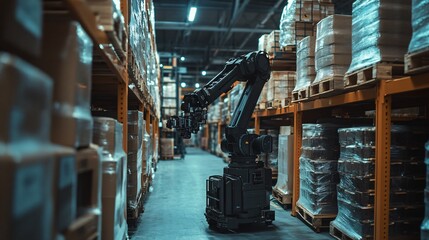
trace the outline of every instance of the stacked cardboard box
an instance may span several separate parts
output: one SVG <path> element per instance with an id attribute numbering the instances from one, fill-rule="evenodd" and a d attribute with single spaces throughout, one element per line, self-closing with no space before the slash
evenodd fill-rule
<path id="1" fill-rule="evenodd" d="M 45 14 L 43 24 L 44 30 L 41 57 L 36 59 L 35 64 L 38 66 L 52 78 L 54 85 L 52 124 L 51 138 L 54 143 L 75 148 L 79 148 L 88 147 L 92 139 L 92 118 L 90 110 L 91 79 L 92 57 L 92 50 L 93 46 L 92 41 L 80 25 L 80 24 L 72 20 L 70 16 L 66 14 Z"/>
<path id="2" fill-rule="evenodd" d="M 94 118 L 94 143 L 97 143 L 102 149 L 102 157 L 101 161 L 102 167 L 102 188 L 101 192 L 102 200 L 102 235 L 103 239 L 117 239 L 124 240 L 127 234 L 127 223 L 125 218 L 127 181 L 127 157 L 122 147 L 122 124 L 111 118 L 96 117 L 98 118 Z"/>
<path id="3" fill-rule="evenodd" d="M 334 5 L 331 3 L 321 3 L 315 0 L 293 0 L 289 1 L 283 10 L 280 22 L 280 34 L 279 39 L 280 43 L 280 47 L 294 46 L 301 40 L 307 36 L 315 36 L 315 27 L 318 21 L 330 15 L 334 14 Z"/>
<path id="4" fill-rule="evenodd" d="M 313 215 L 331 215 L 337 213 L 337 192 L 338 176 L 337 167 L 339 154 L 338 133 L 337 134 L 338 126 L 331 124 L 303 124 L 303 135 L 299 169 L 300 175 L 300 190 L 298 204 Z"/>
<path id="5" fill-rule="evenodd" d="M 331 223 L 338 229 L 356 239 L 373 238 L 375 181 L 375 163 L 376 159 L 375 148 L 375 127 L 358 127 L 339 129 L 339 140 L 341 147 L 340 159 L 338 165 L 340 180 L 338 187 L 338 217 Z M 418 235 L 421 222 L 423 218 L 423 191 L 425 183 L 424 150 L 423 151 L 424 142 L 427 138 L 427 130 L 420 129 L 403 126 L 392 126 L 391 132 L 390 161 L 390 200 L 389 215 L 390 219 L 389 229 L 391 236 L 411 236 Z"/>
<path id="6" fill-rule="evenodd" d="M 267 46 L 266 48 L 267 44 L 267 40 L 268 34 L 263 34 L 258 40 L 258 51 L 265 51 L 266 53 Z"/>
<path id="7" fill-rule="evenodd" d="M 421 226 L 421 239 L 429 239 L 429 142 L 426 142 L 425 147 L 426 152 L 425 153 L 426 174 L 426 187 L 424 191 L 425 213 L 425 217 L 423 222 Z"/>
<path id="8" fill-rule="evenodd" d="M 143 113 L 139 111 L 128 111 L 128 149 L 127 168 L 128 172 L 127 179 L 127 208 L 130 210 L 134 210 L 138 208 L 139 204 L 139 198 L 141 193 L 142 185 L 141 186 L 142 180 L 141 181 L 143 165 L 142 157 L 143 159 L 143 130 L 142 126 L 143 120 Z M 132 218 L 137 216 L 128 216 Z"/>
<path id="9" fill-rule="evenodd" d="M 379 62 L 403 62 L 404 55 L 407 51 L 412 32 L 411 27 L 411 1 L 391 0 L 358 0 L 353 3 L 352 24 L 352 61 L 347 73 L 351 73 Z"/>
<path id="10" fill-rule="evenodd" d="M 314 58 L 315 50 L 315 37 L 309 36 L 298 42 L 297 49 L 297 59 L 296 84 L 294 90 L 294 92 L 302 90 L 308 88 L 314 80 L 316 75 L 315 66 L 315 56 Z"/>
<path id="11" fill-rule="evenodd" d="M 174 157 L 174 139 L 172 138 L 162 138 L 160 139 L 161 143 L 161 157 L 164 158 L 170 158 Z"/>
<path id="12" fill-rule="evenodd" d="M 278 100 L 280 101 L 284 99 L 290 99 L 291 97 L 292 91 L 295 86 L 295 80 L 296 72 L 292 71 L 271 71 L 271 75 L 269 81 L 266 83 L 267 87 L 267 101 L 271 101 Z"/>
<path id="13" fill-rule="evenodd" d="M 279 41 L 280 32 L 279 30 L 275 30 L 268 34 L 266 38 L 265 49 L 264 51 L 268 53 L 268 54 L 272 54 L 276 52 L 280 52 L 280 48 Z"/>
<path id="14" fill-rule="evenodd" d="M 286 127 L 288 130 L 288 134 L 284 134 L 280 131 L 281 134 L 278 135 L 278 177 L 277 182 L 274 188 L 274 190 L 279 192 L 283 195 L 292 196 L 293 170 L 293 136 L 291 131 L 291 127 Z M 284 126 L 280 128 L 285 128 Z"/>
<path id="15" fill-rule="evenodd" d="M 343 80 L 344 75 L 351 61 L 351 23 L 352 21 L 351 16 L 343 15 L 332 15 L 320 21 L 317 25 L 317 33 L 315 51 L 315 64 L 316 76 L 313 83 L 314 84 L 327 80 L 334 80 L 335 84 L 331 88 L 342 89 L 344 85 Z"/>
<path id="16" fill-rule="evenodd" d="M 425 0 L 421 0 L 417 1 L 412 1 L 412 29 L 413 31 L 411 41 L 408 48 L 408 53 L 418 52 L 425 49 L 429 47 L 429 1 Z"/>

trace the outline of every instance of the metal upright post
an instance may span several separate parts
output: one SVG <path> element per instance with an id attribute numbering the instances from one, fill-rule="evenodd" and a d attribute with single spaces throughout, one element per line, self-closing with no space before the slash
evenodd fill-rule
<path id="1" fill-rule="evenodd" d="M 298 200 L 300 190 L 299 159 L 301 154 L 302 138 L 302 116 L 303 112 L 302 111 L 298 111 L 298 106 L 295 105 L 294 112 L 294 137 L 293 135 L 294 143 L 294 150 L 293 173 L 293 190 L 291 215 L 295 217 L 297 213 L 296 204 Z"/>

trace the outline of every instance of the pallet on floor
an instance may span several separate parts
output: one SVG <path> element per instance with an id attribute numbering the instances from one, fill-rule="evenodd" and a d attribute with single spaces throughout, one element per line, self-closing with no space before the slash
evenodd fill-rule
<path id="1" fill-rule="evenodd" d="M 404 59 L 405 63 L 405 67 L 404 70 L 405 74 L 415 74 L 429 71 L 429 47 L 422 50 L 413 53 L 409 53 L 405 55 Z"/>
<path id="2" fill-rule="evenodd" d="M 286 209 L 291 207 L 292 199 L 292 195 L 290 194 L 285 194 L 281 192 L 281 191 L 276 188 L 273 188 L 272 192 L 272 196 Z"/>
<path id="3" fill-rule="evenodd" d="M 404 64 L 400 63 L 390 63 L 380 62 L 382 63 L 377 63 L 367 67 L 358 70 L 351 73 L 346 74 L 344 78 L 344 84 L 345 88 L 354 88 L 362 86 L 370 86 L 380 80 L 389 80 L 394 78 L 399 77 L 404 75 Z"/>
<path id="4" fill-rule="evenodd" d="M 338 240 L 371 240 L 373 239 L 372 235 L 371 237 L 364 237 L 356 238 L 352 237 L 338 228 L 331 222 L 330 224 L 329 231 L 330 235 L 334 238 Z"/>
<path id="5" fill-rule="evenodd" d="M 275 99 L 271 101 L 268 101 L 267 104 L 267 109 L 274 109 L 281 108 L 282 104 L 281 106 L 281 100 Z"/>
<path id="6" fill-rule="evenodd" d="M 322 96 L 335 95 L 340 93 L 343 92 L 344 86 L 344 81 L 343 77 L 331 77 L 318 82 L 319 83 L 311 84 L 310 89 L 310 96 Z"/>
<path id="7" fill-rule="evenodd" d="M 330 225 L 330 222 L 335 219 L 336 215 L 337 214 L 324 214 L 314 215 L 298 203 L 296 205 L 297 211 L 299 218 L 303 221 L 314 230 L 314 231 L 319 232 L 323 229 L 329 229 Z"/>
<path id="8" fill-rule="evenodd" d="M 292 101 L 290 102 L 298 102 L 308 100 L 310 95 L 309 96 L 310 91 L 310 87 L 306 87 L 296 91 L 292 91 Z"/>

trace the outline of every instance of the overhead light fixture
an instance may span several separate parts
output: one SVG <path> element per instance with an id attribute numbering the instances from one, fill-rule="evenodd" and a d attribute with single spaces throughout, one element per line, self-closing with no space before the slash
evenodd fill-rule
<path id="1" fill-rule="evenodd" d="M 163 64 L 160 64 L 160 68 L 163 68 Z"/>
<path id="2" fill-rule="evenodd" d="M 199 88 L 200 86 L 200 84 L 199 83 L 195 83 L 195 88 Z"/>
<path id="3" fill-rule="evenodd" d="M 195 7 L 191 7 L 189 11 L 188 20 L 189 22 L 193 22 L 195 19 L 196 14 L 197 10 L 197 8 Z"/>
<path id="4" fill-rule="evenodd" d="M 207 72 L 204 70 L 201 72 L 202 76 L 206 76 Z"/>
<path id="5" fill-rule="evenodd" d="M 185 61 L 186 58 L 183 56 L 181 56 L 180 59 L 182 62 Z"/>
<path id="6" fill-rule="evenodd" d="M 184 82 L 182 82 L 181 85 L 182 88 L 185 88 L 186 87 L 186 83 Z"/>

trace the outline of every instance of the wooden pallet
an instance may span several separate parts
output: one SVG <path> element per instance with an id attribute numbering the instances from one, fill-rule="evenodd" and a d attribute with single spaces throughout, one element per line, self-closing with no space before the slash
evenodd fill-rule
<path id="1" fill-rule="evenodd" d="M 369 240 L 374 238 L 372 237 L 368 237 L 354 238 L 349 235 L 336 227 L 331 221 L 330 225 L 329 230 L 330 235 L 334 238 L 338 240 Z"/>
<path id="2" fill-rule="evenodd" d="M 323 229 L 329 229 L 330 225 L 330 222 L 335 219 L 336 215 L 337 214 L 326 214 L 314 215 L 307 210 L 298 203 L 297 203 L 296 207 L 299 218 L 303 221 L 314 230 L 314 231 L 319 232 Z"/>
<path id="3" fill-rule="evenodd" d="M 290 46 L 285 46 L 281 48 L 281 51 L 286 52 L 296 52 L 296 45 L 288 45 Z"/>
<path id="4" fill-rule="evenodd" d="M 296 71 L 296 59 L 271 59 L 269 60 L 270 66 L 272 71 Z"/>
<path id="5" fill-rule="evenodd" d="M 362 86 L 375 84 L 379 80 L 387 80 L 395 78 L 399 76 L 404 76 L 404 64 L 400 63 L 387 63 L 381 62 L 383 63 L 377 63 L 345 75 L 344 80 L 344 84 L 345 88 L 353 88 Z"/>
<path id="6" fill-rule="evenodd" d="M 414 53 L 409 53 L 405 55 L 404 59 L 405 63 L 405 67 L 404 70 L 406 74 L 415 74 L 429 71 L 429 47 Z"/>
<path id="7" fill-rule="evenodd" d="M 281 100 L 275 99 L 271 101 L 268 101 L 267 104 L 267 109 L 274 109 L 281 108 Z"/>
<path id="8" fill-rule="evenodd" d="M 343 92 L 344 86 L 344 79 L 341 77 L 330 77 L 332 78 L 325 79 L 317 83 L 311 85 L 310 88 L 310 96 L 320 96 L 335 95 L 340 93 Z"/>
<path id="9" fill-rule="evenodd" d="M 284 194 L 275 188 L 273 188 L 272 192 L 272 196 L 285 208 L 290 208 L 292 201 L 292 195 L 290 194 Z"/>
<path id="10" fill-rule="evenodd" d="M 290 102 L 298 102 L 308 100 L 310 96 L 310 87 L 306 87 L 297 91 L 293 91 L 292 94 L 292 101 Z"/>

